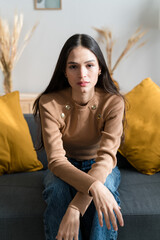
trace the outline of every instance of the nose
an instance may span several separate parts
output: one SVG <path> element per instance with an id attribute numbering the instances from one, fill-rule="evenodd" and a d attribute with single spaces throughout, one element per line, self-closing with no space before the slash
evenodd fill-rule
<path id="1" fill-rule="evenodd" d="M 81 78 L 85 78 L 87 74 L 87 72 L 85 68 L 86 67 L 81 66 L 83 67 L 80 67 L 79 72 L 79 77 Z"/>

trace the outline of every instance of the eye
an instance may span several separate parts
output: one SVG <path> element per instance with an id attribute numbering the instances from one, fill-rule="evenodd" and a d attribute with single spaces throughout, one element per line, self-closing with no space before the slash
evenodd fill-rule
<path id="1" fill-rule="evenodd" d="M 94 67 L 94 65 L 92 64 L 88 64 L 87 67 L 90 68 Z"/>
<path id="2" fill-rule="evenodd" d="M 76 69 L 78 67 L 75 65 L 70 65 L 69 68 L 72 69 Z"/>

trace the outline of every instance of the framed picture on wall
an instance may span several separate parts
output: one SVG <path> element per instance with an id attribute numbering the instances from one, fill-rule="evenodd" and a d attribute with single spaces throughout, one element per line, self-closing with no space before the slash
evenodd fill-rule
<path id="1" fill-rule="evenodd" d="M 36 10 L 60 10 L 61 8 L 61 0 L 34 0 L 34 6 Z"/>

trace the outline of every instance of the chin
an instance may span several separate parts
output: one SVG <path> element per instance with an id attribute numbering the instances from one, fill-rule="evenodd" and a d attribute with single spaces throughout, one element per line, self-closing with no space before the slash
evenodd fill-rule
<path id="1" fill-rule="evenodd" d="M 89 92 L 89 89 L 83 88 L 81 90 L 82 93 L 86 93 Z"/>

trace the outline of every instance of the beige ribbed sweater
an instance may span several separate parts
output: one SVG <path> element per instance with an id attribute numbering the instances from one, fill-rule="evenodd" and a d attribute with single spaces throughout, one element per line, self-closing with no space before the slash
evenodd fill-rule
<path id="1" fill-rule="evenodd" d="M 116 95 L 112 95 L 104 92 L 103 90 L 96 88 L 94 97 L 84 106 L 79 105 L 72 100 L 71 88 L 69 88 L 64 90 L 44 95 L 40 99 L 40 114 L 42 127 L 42 131 L 45 149 L 47 154 L 49 168 L 55 175 L 75 188 L 78 192 L 70 204 L 70 206 L 78 208 L 82 215 L 84 214 L 92 199 L 88 194 L 91 185 L 97 180 L 101 181 L 103 183 L 105 182 L 106 178 L 116 165 L 116 153 L 120 143 L 123 128 L 122 123 L 124 108 L 124 102 L 122 98 Z M 66 156 L 75 158 L 79 161 L 95 158 L 96 162 L 88 173 L 83 172 L 75 167 L 67 160 Z"/>

